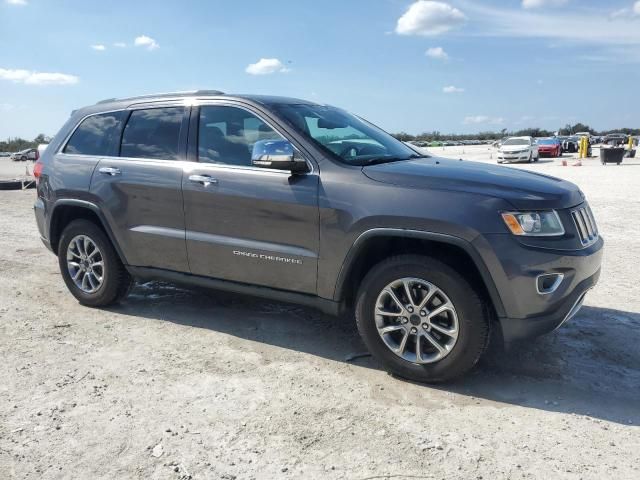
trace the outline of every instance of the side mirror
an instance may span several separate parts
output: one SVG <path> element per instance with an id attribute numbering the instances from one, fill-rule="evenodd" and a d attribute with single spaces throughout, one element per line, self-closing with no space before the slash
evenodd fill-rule
<path id="1" fill-rule="evenodd" d="M 257 167 L 291 171 L 293 173 L 302 173 L 308 171 L 308 166 L 305 160 L 296 155 L 293 145 L 288 140 L 275 140 L 259 140 L 254 145 L 252 153 L 252 164 Z"/>

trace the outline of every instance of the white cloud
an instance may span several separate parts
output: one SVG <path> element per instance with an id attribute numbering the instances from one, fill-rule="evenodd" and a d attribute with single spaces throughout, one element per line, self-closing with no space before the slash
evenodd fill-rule
<path id="1" fill-rule="evenodd" d="M 93 50 L 100 51 L 105 51 L 106 49 L 105 45 L 99 44 L 94 44 L 96 45 L 91 45 L 91 47 Z"/>
<path id="2" fill-rule="evenodd" d="M 466 35 L 512 38 L 532 38 L 546 40 L 550 43 L 574 48 L 578 46 L 586 48 L 590 58 L 617 64 L 624 63 L 629 64 L 640 63 L 640 28 L 630 24 L 639 18 L 631 13 L 635 5 L 630 2 L 625 14 L 616 13 L 612 18 L 610 5 L 602 5 L 598 7 L 582 7 L 576 2 L 575 8 L 565 15 L 543 9 L 537 10 L 524 10 L 519 8 L 505 7 L 500 4 L 491 5 L 487 3 L 473 2 L 469 0 L 457 0 L 456 4 L 474 19 L 473 26 Z"/>
<path id="3" fill-rule="evenodd" d="M 395 31 L 401 35 L 411 35 L 432 36 L 444 33 L 464 23 L 466 19 L 464 13 L 449 4 L 437 1 L 418 0 L 410 6 L 406 12 L 398 19 Z"/>
<path id="4" fill-rule="evenodd" d="M 454 93 L 462 93 L 465 91 L 464 88 L 460 88 L 452 85 L 448 86 L 443 87 L 442 91 L 445 93 L 449 94 Z"/>
<path id="5" fill-rule="evenodd" d="M 425 55 L 431 58 L 436 59 L 444 60 L 448 59 L 448 55 L 444 50 L 442 47 L 433 47 L 426 50 Z"/>
<path id="6" fill-rule="evenodd" d="M 115 47 L 120 48 L 125 48 L 127 46 L 125 42 L 116 42 L 112 45 Z"/>
<path id="7" fill-rule="evenodd" d="M 467 125 L 472 124 L 492 124 L 496 125 L 504 123 L 504 119 L 501 117 L 491 117 L 484 115 L 477 115 L 475 116 L 468 116 L 464 118 L 463 123 Z"/>
<path id="8" fill-rule="evenodd" d="M 159 48 L 159 44 L 152 38 L 145 35 L 141 35 L 141 36 L 136 37 L 134 41 L 134 45 L 147 48 L 149 50 L 153 50 Z"/>
<path id="9" fill-rule="evenodd" d="M 18 5 L 23 6 L 27 5 L 27 1 L 25 0 L 6 0 L 6 3 L 10 5 Z"/>
<path id="10" fill-rule="evenodd" d="M 635 15 L 640 15 L 640 1 L 636 1 L 633 6 L 633 11 Z"/>
<path id="11" fill-rule="evenodd" d="M 561 6 L 567 4 L 569 0 L 522 0 L 522 7 L 526 9 L 530 9 L 543 7 L 554 6 Z"/>
<path id="12" fill-rule="evenodd" d="M 5 80 L 31 85 L 70 85 L 78 83 L 79 79 L 77 76 L 60 73 L 54 73 L 38 72 L 21 69 L 6 69 L 0 68 L 0 79 Z"/>
<path id="13" fill-rule="evenodd" d="M 275 58 L 261 58 L 258 62 L 248 65 L 245 70 L 248 73 L 252 75 L 262 75 L 271 74 L 279 72 L 281 73 L 285 73 L 289 71 L 279 59 Z"/>

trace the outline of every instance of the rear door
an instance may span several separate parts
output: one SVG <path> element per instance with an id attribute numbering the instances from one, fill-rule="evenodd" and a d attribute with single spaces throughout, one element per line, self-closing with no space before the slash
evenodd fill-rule
<path id="1" fill-rule="evenodd" d="M 194 161 L 189 164 L 183 178 L 183 187 L 187 246 L 191 271 L 195 274 L 250 284 L 306 293 L 315 293 L 319 244 L 318 179 L 317 167 L 312 168 L 307 174 L 294 175 L 290 172 L 253 167 L 251 163 L 251 151 L 254 143 L 259 140 L 284 137 L 261 114 L 247 106 L 218 104 L 194 107 L 190 129 L 190 156 Z"/>
<path id="2" fill-rule="evenodd" d="M 186 163 L 186 139 L 188 124 L 189 108 L 175 105 L 155 105 L 127 111 L 118 152 L 112 156 L 101 158 L 94 172 L 90 189 L 92 195 L 99 201 L 101 209 L 110 225 L 128 263 L 134 266 L 152 267 L 184 272 L 189 272 L 186 250 L 183 203 L 181 187 L 183 170 Z"/>

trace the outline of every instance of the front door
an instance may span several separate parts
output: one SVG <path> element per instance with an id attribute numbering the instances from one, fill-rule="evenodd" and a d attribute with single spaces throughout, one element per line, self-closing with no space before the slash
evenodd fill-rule
<path id="1" fill-rule="evenodd" d="M 253 167 L 251 163 L 252 146 L 257 140 L 283 137 L 265 121 L 245 108 L 226 105 L 204 105 L 196 111 L 190 127 L 197 130 L 197 135 L 191 135 L 198 161 L 189 163 L 183 174 L 183 191 L 187 248 L 191 273 L 227 280 L 305 293 L 315 293 L 319 242 L 318 203 L 318 182 L 317 169 L 306 174 L 293 175 L 289 172 Z"/>

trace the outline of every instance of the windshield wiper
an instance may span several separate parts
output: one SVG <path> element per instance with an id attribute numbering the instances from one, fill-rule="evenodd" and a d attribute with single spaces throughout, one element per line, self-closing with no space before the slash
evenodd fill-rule
<path id="1" fill-rule="evenodd" d="M 428 158 L 428 156 L 426 155 L 413 154 L 405 157 L 389 156 L 385 156 L 372 158 L 364 161 L 363 165 L 374 165 L 378 164 L 395 162 L 415 159 L 422 158 Z"/>

